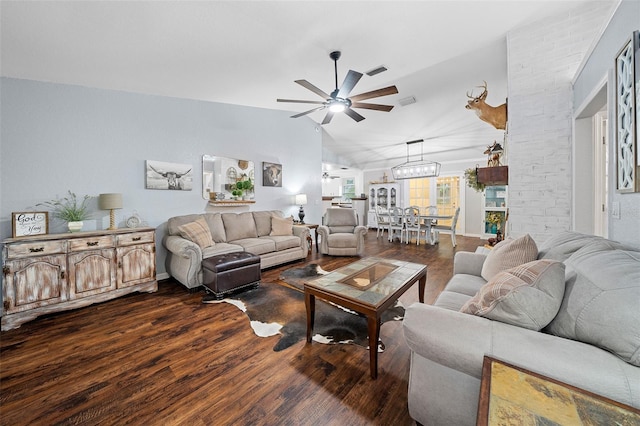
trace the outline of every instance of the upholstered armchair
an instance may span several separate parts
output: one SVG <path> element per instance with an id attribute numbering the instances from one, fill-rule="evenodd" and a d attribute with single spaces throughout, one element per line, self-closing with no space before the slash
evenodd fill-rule
<path id="1" fill-rule="evenodd" d="M 359 255 L 363 249 L 364 241 L 364 236 L 367 231 L 366 227 L 358 224 L 358 219 L 356 211 L 351 208 L 328 208 L 323 218 L 323 225 L 319 226 L 317 230 L 321 240 L 319 249 L 320 253 L 337 256 L 348 256 Z"/>

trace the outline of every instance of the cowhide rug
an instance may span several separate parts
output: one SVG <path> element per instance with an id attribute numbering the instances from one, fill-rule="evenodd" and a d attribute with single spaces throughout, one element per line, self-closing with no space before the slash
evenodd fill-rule
<path id="1" fill-rule="evenodd" d="M 306 310 L 303 292 L 274 283 L 261 283 L 259 287 L 234 295 L 220 301 L 203 299 L 207 303 L 218 303 L 225 302 L 233 304 L 247 314 L 255 334 L 261 337 L 266 337 L 280 334 L 280 338 L 274 347 L 273 351 L 281 351 L 306 338 Z M 355 344 L 368 349 L 368 334 L 366 317 L 316 298 L 316 306 L 313 341 L 328 344 Z M 382 323 L 393 320 L 403 320 L 405 308 L 398 301 L 396 305 L 384 313 L 381 319 Z M 384 344 L 379 342 L 378 352 L 383 352 Z"/>
<path id="2" fill-rule="evenodd" d="M 304 267 L 287 269 L 281 273 L 280 278 L 288 284 L 304 292 L 304 281 L 323 275 L 330 273 L 322 269 L 319 265 L 312 263 Z"/>

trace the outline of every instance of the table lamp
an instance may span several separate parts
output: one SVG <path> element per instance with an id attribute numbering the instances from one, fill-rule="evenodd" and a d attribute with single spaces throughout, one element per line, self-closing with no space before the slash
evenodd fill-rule
<path id="1" fill-rule="evenodd" d="M 123 206 L 122 198 L 122 194 L 118 193 L 107 193 L 103 194 L 100 194 L 98 203 L 100 209 L 105 210 L 110 210 L 110 226 L 107 230 L 116 230 L 117 228 L 115 221 L 115 216 L 114 209 L 121 209 Z"/>
<path id="2" fill-rule="evenodd" d="M 305 214 L 303 207 L 303 205 L 307 205 L 307 198 L 306 194 L 297 194 L 295 197 L 295 204 L 300 206 L 300 208 L 298 214 L 300 222 L 300 223 L 304 224 L 304 220 Z"/>

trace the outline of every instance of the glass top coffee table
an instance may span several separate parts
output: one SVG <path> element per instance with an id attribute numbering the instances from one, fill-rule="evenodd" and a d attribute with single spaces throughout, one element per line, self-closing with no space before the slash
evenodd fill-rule
<path id="1" fill-rule="evenodd" d="M 311 344 L 313 331 L 315 311 L 315 296 L 367 316 L 370 359 L 370 373 L 373 380 L 377 378 L 377 354 L 381 317 L 382 313 L 394 304 L 401 295 L 416 282 L 420 283 L 418 289 L 420 302 L 424 304 L 424 296 L 427 274 L 427 265 L 396 260 L 373 257 L 367 257 L 317 278 L 305 282 L 304 287 L 306 311 L 307 315 L 307 342 Z"/>

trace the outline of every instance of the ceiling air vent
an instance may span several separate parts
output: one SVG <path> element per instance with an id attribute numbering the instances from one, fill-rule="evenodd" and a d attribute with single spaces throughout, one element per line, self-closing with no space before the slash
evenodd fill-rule
<path id="1" fill-rule="evenodd" d="M 410 97 L 406 97 L 399 100 L 399 104 L 402 106 L 406 106 L 411 104 L 416 103 L 416 98 L 413 96 L 408 96 Z"/>
<path id="2" fill-rule="evenodd" d="M 381 73 L 388 70 L 384 65 L 381 65 L 365 73 L 369 76 L 373 76 L 377 74 Z"/>

